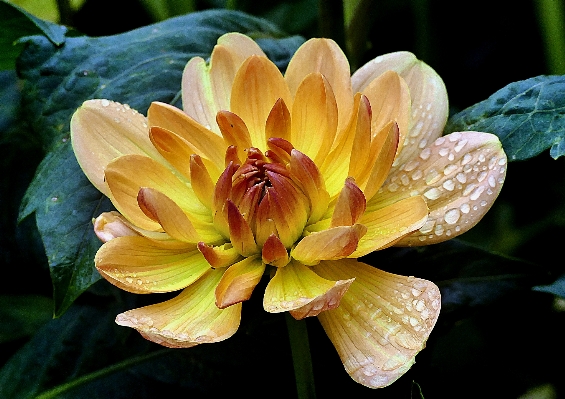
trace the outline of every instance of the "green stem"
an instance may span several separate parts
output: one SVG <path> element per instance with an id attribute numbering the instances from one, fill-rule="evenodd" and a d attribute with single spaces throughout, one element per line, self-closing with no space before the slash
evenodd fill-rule
<path id="1" fill-rule="evenodd" d="M 285 315 L 287 328 L 289 336 L 297 389 L 298 399 L 315 399 L 316 397 L 312 363 L 311 359 L 306 322 L 303 320 L 297 321 L 287 312 Z"/>
<path id="2" fill-rule="evenodd" d="M 345 48 L 345 36 L 344 13 L 342 0 L 318 0 L 318 24 L 320 37 L 331 38 L 343 49 Z"/>
<path id="3" fill-rule="evenodd" d="M 59 20 L 60 24 L 65 25 L 72 25 L 72 10 L 71 8 L 68 0 L 56 0 L 57 8 L 58 6 L 59 16 Z"/>
<path id="4" fill-rule="evenodd" d="M 562 0 L 537 0 L 535 3 L 537 10 L 538 18 L 544 42 L 546 54 L 546 60 L 550 74 L 565 74 L 565 42 L 564 9 Z"/>
<path id="5" fill-rule="evenodd" d="M 49 399 L 58 397 L 58 395 L 71 390 L 77 387 L 110 374 L 160 356 L 170 352 L 169 348 L 128 359 L 105 368 L 80 377 L 67 383 L 57 386 L 38 395 L 35 399 Z"/>

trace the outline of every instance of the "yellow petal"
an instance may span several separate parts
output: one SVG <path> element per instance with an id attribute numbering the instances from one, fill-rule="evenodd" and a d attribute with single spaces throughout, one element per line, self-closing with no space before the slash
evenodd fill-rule
<path id="1" fill-rule="evenodd" d="M 200 203 L 188 183 L 183 182 L 164 166 L 150 158 L 138 155 L 127 155 L 119 158 L 110 163 L 105 169 L 106 180 L 114 198 L 113 202 L 117 209 L 127 218 L 139 227 L 149 230 L 159 230 L 160 226 L 144 214 L 138 206 L 137 196 L 142 186 L 156 189 L 170 198 L 186 212 L 204 221 L 210 221 L 210 211 Z"/>
<path id="2" fill-rule="evenodd" d="M 505 176 L 507 159 L 498 138 L 491 134 L 475 132 L 457 132 L 439 138 L 428 147 L 424 148 L 416 158 L 398 167 L 385 183 L 382 192 L 375 196 L 374 201 L 379 207 L 410 195 L 422 195 L 426 200 L 430 213 L 428 220 L 418 231 L 403 239 L 398 245 L 426 245 L 444 241 L 467 231 L 479 221 L 492 205 L 501 189 Z"/>
<path id="3" fill-rule="evenodd" d="M 313 233 L 302 239 L 291 251 L 291 257 L 306 265 L 314 265 L 318 263 L 322 260 L 334 260 L 344 258 L 352 254 L 357 248 L 359 241 L 367 231 L 366 227 L 360 224 L 356 224 L 352 226 L 341 226 L 318 232 Z"/>
<path id="4" fill-rule="evenodd" d="M 368 86 L 370 82 L 388 70 L 396 71 L 405 81 L 409 87 L 412 104 L 412 124 L 409 132 L 402 146 L 402 150 L 398 156 L 395 165 L 399 165 L 414 157 L 416 153 L 442 134 L 448 115 L 448 101 L 446 88 L 442 80 L 436 72 L 423 62 L 418 60 L 411 52 L 398 52 L 383 55 L 368 63 L 353 74 L 352 79 L 352 84 L 355 91 L 362 91 Z"/>
<path id="5" fill-rule="evenodd" d="M 191 184 L 195 194 L 203 205 L 205 205 L 208 209 L 212 209 L 214 196 L 214 187 L 213 179 L 208 170 L 201 157 L 196 154 L 192 154 L 190 157 L 190 166 L 189 171 Z M 218 179 L 219 175 L 215 177 Z"/>
<path id="6" fill-rule="evenodd" d="M 156 241 L 138 236 L 127 236 L 116 238 L 104 244 L 97 253 L 95 257 L 95 265 L 100 274 L 113 284 L 124 290 L 135 293 L 144 293 L 167 292 L 178 290 L 187 287 L 208 271 L 210 267 L 202 255 L 194 245 L 177 242 Z"/>
<path id="7" fill-rule="evenodd" d="M 272 313 L 290 311 L 291 315 L 297 319 L 318 315 L 321 312 L 338 307 L 341 299 L 355 278 L 343 280 L 332 281 L 320 277 L 309 268 L 294 261 L 285 267 L 277 269 L 275 276 L 269 282 L 266 289 L 263 304 L 266 311 Z"/>
<path id="8" fill-rule="evenodd" d="M 265 129 L 266 139 L 274 138 L 278 138 L 286 140 L 291 140 L 291 119 L 290 112 L 282 99 L 279 99 L 272 108 L 267 119 Z"/>
<path id="9" fill-rule="evenodd" d="M 208 245 L 202 242 L 198 243 L 198 248 L 212 268 L 220 268 L 229 266 L 237 262 L 242 258 L 240 254 L 235 249 L 231 243 L 227 243 L 220 246 L 216 246 Z"/>
<path id="10" fill-rule="evenodd" d="M 338 118 L 338 108 L 332 88 L 324 77 L 316 72 L 306 76 L 296 91 L 291 116 L 291 141 L 295 148 L 305 154 L 317 164 L 321 165 L 327 156 L 334 142 L 337 130 Z"/>
<path id="11" fill-rule="evenodd" d="M 238 157 L 243 160 L 247 158 L 247 151 L 252 145 L 251 137 L 244 121 L 237 115 L 228 111 L 219 111 L 216 117 L 216 119 L 222 135 L 227 145 L 232 145 L 236 147 L 238 152 Z"/>
<path id="12" fill-rule="evenodd" d="M 428 217 L 428 209 L 424 200 L 421 196 L 417 196 L 404 199 L 395 203 L 379 209 L 372 209 L 369 207 L 359 221 L 367 228 L 367 233 L 360 239 L 356 250 L 351 254 L 350 258 L 358 258 L 376 250 L 382 249 L 394 244 L 401 238 L 423 226 Z"/>
<path id="13" fill-rule="evenodd" d="M 157 102 L 153 102 L 149 108 L 148 113 L 148 122 L 150 127 L 157 126 L 175 133 L 181 137 L 194 148 L 194 152 L 202 157 L 207 159 L 214 163 L 219 170 L 223 169 L 224 158 L 224 154 L 226 146 L 223 138 L 209 130 L 195 121 L 179 109 L 168 104 Z"/>
<path id="14" fill-rule="evenodd" d="M 432 282 L 412 277 L 405 277 L 387 273 L 355 260 L 342 260 L 333 262 L 324 262 L 313 269 L 323 277 L 330 279 L 344 279 L 354 277 L 356 279 L 342 299 L 339 307 L 319 315 L 319 319 L 326 333 L 334 345 L 347 371 L 354 380 L 368 387 L 377 388 L 390 385 L 410 368 L 417 353 L 424 348 L 427 339 L 437 320 L 441 305 L 439 289 Z"/>
<path id="15" fill-rule="evenodd" d="M 215 291 L 216 301 L 216 306 L 221 309 L 225 308 L 249 299 L 255 287 L 259 282 L 265 269 L 265 265 L 258 256 L 252 256 L 232 265 L 225 271 Z"/>
<path id="16" fill-rule="evenodd" d="M 214 290 L 224 272 L 212 270 L 194 284 L 184 290 L 176 297 L 165 302 L 128 311 L 117 316 L 115 321 L 119 325 L 135 328 L 145 338 L 156 343 L 169 347 L 178 348 L 187 348 L 203 343 L 211 343 L 223 341 L 233 335 L 239 326 L 241 315 L 241 304 L 235 305 L 223 310 L 215 306 Z"/>
<path id="17" fill-rule="evenodd" d="M 352 178 L 347 178 L 344 186 L 337 200 L 331 220 L 331 227 L 344 226 L 351 226 L 355 224 L 361 215 L 365 212 L 366 206 L 366 202 L 364 194 L 357 186 Z"/>
<path id="18" fill-rule="evenodd" d="M 409 89 L 404 79 L 395 72 L 391 71 L 387 71 L 374 80 L 363 90 L 363 94 L 366 95 L 371 105 L 372 115 L 371 129 L 373 133 L 379 132 L 380 130 L 392 121 L 398 125 L 399 133 L 399 152 L 404 142 L 404 140 L 407 136 L 410 122 L 410 113 L 411 101 Z"/>
<path id="19" fill-rule="evenodd" d="M 315 73 L 319 73 L 323 75 L 333 90 L 338 108 L 338 119 L 339 129 L 345 128 L 349 120 L 353 107 L 353 93 L 351 88 L 350 69 L 348 61 L 345 55 L 339 46 L 333 41 L 329 39 L 310 39 L 299 48 L 292 58 L 287 68 L 285 75 L 285 79 L 290 89 L 292 95 L 295 96 L 301 83 L 308 74 Z"/>
<path id="20" fill-rule="evenodd" d="M 265 129 L 266 122 L 272 108 L 280 97 L 287 104 L 292 104 L 290 94 L 283 78 L 278 68 L 265 57 L 253 56 L 245 61 L 236 74 L 232 89 L 230 105 L 230 110 L 242 118 L 248 128 L 253 146 L 263 151 L 267 150 Z"/>
<path id="21" fill-rule="evenodd" d="M 287 265 L 290 260 L 287 250 L 282 242 L 275 234 L 271 234 L 265 242 L 262 248 L 262 260 L 265 264 L 269 264 L 278 267 L 283 267 Z"/>
<path id="22" fill-rule="evenodd" d="M 147 122 L 145 117 L 126 105 L 106 100 L 88 100 L 74 113 L 71 122 L 71 134 L 72 146 L 80 166 L 93 185 L 105 195 L 109 197 L 110 191 L 104 180 L 104 169 L 113 159 L 126 154 L 135 154 L 146 155 L 162 162 L 163 160 L 149 140 Z"/>

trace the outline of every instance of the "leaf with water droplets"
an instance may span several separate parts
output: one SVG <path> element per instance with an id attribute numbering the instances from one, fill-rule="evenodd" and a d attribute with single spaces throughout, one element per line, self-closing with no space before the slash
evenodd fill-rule
<path id="1" fill-rule="evenodd" d="M 498 136 L 510 161 L 529 159 L 550 148 L 550 155 L 555 159 L 565 154 L 565 76 L 539 76 L 532 78 L 512 83 L 501 89 L 487 99 L 472 106 L 453 116 L 449 121 L 445 129 L 446 133 L 471 130 L 492 133 Z"/>
<path id="2" fill-rule="evenodd" d="M 19 72 L 23 82 L 23 108 L 31 127 L 47 152 L 22 202 L 19 220 L 35 212 L 38 229 L 44 242 L 54 287 L 55 315 L 60 316 L 80 294 L 100 278 L 93 266 L 93 257 L 100 244 L 92 230 L 91 219 L 111 207 L 108 201 L 88 182 L 76 161 L 68 140 L 71 115 L 87 99 L 104 98 L 121 102 L 145 114 L 152 100 L 180 105 L 179 97 L 182 72 L 187 60 L 195 56 L 209 57 L 219 35 L 233 31 L 261 35 L 260 45 L 267 54 L 275 57 L 278 64 L 283 67 L 303 40 L 299 37 L 273 38 L 282 36 L 276 27 L 266 21 L 238 12 L 216 10 L 185 15 L 119 35 L 93 38 L 84 36 L 65 38 L 65 46 L 58 47 L 44 36 L 26 37 L 26 46 L 20 57 Z"/>

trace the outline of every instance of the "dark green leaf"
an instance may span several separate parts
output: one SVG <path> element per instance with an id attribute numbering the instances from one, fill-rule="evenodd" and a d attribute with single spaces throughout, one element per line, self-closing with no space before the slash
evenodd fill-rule
<path id="1" fill-rule="evenodd" d="M 534 290 L 537 291 L 552 293 L 552 294 L 565 298 L 565 275 L 563 275 L 551 284 L 547 285 L 542 285 L 533 287 Z"/>
<path id="2" fill-rule="evenodd" d="M 51 299 L 40 296 L 33 296 L 0 296 L 0 319 L 3 323 L 0 323 L 0 343 L 7 342 L 16 339 L 33 335 L 38 329 L 52 318 L 52 311 L 53 305 Z"/>
<path id="3" fill-rule="evenodd" d="M 57 25 L 40 19 L 27 12 L 21 8 L 4 0 L 0 0 L 0 15 L 3 15 L 0 19 L 0 32 L 3 32 L 0 36 L 0 69 L 13 69 L 16 57 L 20 53 L 22 46 L 15 46 L 15 42 L 22 37 L 42 33 L 55 45 L 60 46 L 65 40 L 65 34 L 67 30 L 64 26 Z"/>
<path id="4" fill-rule="evenodd" d="M 500 139 L 510 161 L 527 159 L 535 156 L 549 148 L 551 156 L 555 159 L 565 154 L 565 76 L 539 76 L 537 77 L 512 83 L 498 91 L 486 100 L 476 104 L 453 116 L 449 121 L 446 128 L 446 133 L 457 131 L 473 130 L 496 134 Z"/>
<path id="5" fill-rule="evenodd" d="M 19 220 L 35 212 L 39 231 L 43 239 L 50 266 L 54 289 L 56 315 L 62 314 L 78 295 L 99 278 L 91 260 L 100 244 L 92 232 L 91 219 L 110 207 L 101 195 L 91 186 L 78 166 L 68 140 L 70 119 L 74 111 L 86 100 L 92 98 L 104 98 L 128 104 L 144 114 L 153 100 L 180 105 L 180 84 L 183 68 L 190 57 L 199 56 L 208 58 L 219 36 L 230 31 L 239 31 L 258 38 L 265 50 L 281 67 L 285 67 L 293 53 L 303 40 L 296 37 L 274 39 L 282 34 L 270 23 L 242 13 L 226 11 L 208 11 L 175 18 L 120 35 L 96 38 L 84 37 L 69 37 L 60 49 L 41 35 L 26 39 L 26 47 L 19 60 L 20 74 L 24 80 L 23 101 L 26 116 L 48 153 L 39 167 L 22 203 Z"/>

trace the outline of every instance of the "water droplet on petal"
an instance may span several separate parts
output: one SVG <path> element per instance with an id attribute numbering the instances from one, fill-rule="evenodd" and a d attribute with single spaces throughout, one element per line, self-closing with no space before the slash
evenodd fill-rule
<path id="1" fill-rule="evenodd" d="M 459 219 L 461 215 L 459 209 L 455 208 L 454 208 L 452 209 L 451 209 L 445 213 L 444 218 L 445 222 L 449 224 L 456 224 Z"/>

